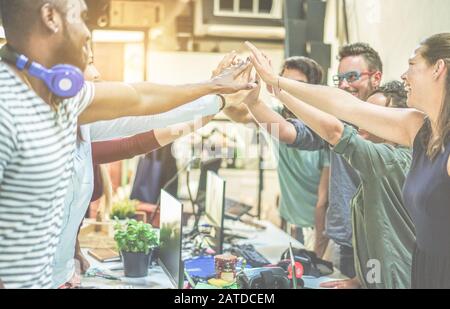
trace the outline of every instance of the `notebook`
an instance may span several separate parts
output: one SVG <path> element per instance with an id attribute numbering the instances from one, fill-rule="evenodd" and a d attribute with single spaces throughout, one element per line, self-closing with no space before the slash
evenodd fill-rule
<path id="1" fill-rule="evenodd" d="M 111 249 L 92 249 L 88 251 L 89 256 L 90 255 L 97 260 L 103 263 L 108 262 L 112 262 L 121 260 L 120 259 L 120 257 L 119 253 Z"/>

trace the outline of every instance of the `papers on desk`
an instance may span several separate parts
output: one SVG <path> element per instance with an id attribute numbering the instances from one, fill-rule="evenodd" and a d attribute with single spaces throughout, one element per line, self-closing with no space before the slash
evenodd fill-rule
<path id="1" fill-rule="evenodd" d="M 320 284 L 327 282 L 336 281 L 340 279 L 338 279 L 327 277 L 323 277 L 317 278 L 309 276 L 303 276 L 303 278 L 302 278 L 305 284 L 305 288 L 312 289 L 328 289 L 320 287 Z"/>

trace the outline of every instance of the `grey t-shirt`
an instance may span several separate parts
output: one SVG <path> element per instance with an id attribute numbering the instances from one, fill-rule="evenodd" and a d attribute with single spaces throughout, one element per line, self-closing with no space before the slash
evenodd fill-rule
<path id="1" fill-rule="evenodd" d="M 326 217 L 326 233 L 330 239 L 341 245 L 352 247 L 352 234 L 351 211 L 350 203 L 355 194 L 360 183 L 360 179 L 358 173 L 339 155 L 334 152 L 330 152 L 330 175 L 329 198 L 329 205 Z M 301 121 L 297 119 L 288 120 L 295 126 L 297 133 L 297 137 L 294 143 L 290 147 L 296 148 L 302 150 L 314 151 L 329 147 L 329 144 L 309 128 Z"/>

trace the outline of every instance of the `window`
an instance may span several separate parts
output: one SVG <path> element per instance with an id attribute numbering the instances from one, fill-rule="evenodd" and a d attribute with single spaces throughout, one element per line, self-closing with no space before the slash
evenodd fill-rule
<path id="1" fill-rule="evenodd" d="M 272 10 L 273 2 L 272 0 L 260 0 L 259 3 L 259 13 L 263 13 L 270 14 L 271 10 Z"/>
<path id="2" fill-rule="evenodd" d="M 214 16 L 232 17 L 255 18 L 282 19 L 282 0 L 214 0 Z"/>
<path id="3" fill-rule="evenodd" d="M 234 0 L 221 0 L 219 1 L 220 5 L 220 11 L 231 12 L 233 12 L 234 8 Z"/>
<path id="4" fill-rule="evenodd" d="M 239 12 L 243 12 L 252 13 L 253 11 L 253 4 L 254 6 L 253 0 L 240 0 L 239 3 Z"/>

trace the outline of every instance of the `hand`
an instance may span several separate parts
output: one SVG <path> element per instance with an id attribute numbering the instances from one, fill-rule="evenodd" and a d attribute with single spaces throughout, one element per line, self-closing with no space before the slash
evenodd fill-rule
<path id="1" fill-rule="evenodd" d="M 237 55 L 235 51 L 232 51 L 232 52 L 224 56 L 224 57 L 219 64 L 216 69 L 213 70 L 212 74 L 212 78 L 214 78 L 218 76 L 223 73 L 225 69 L 229 68 L 234 65 L 237 65 L 242 63 L 238 58 L 237 60 Z"/>
<path id="2" fill-rule="evenodd" d="M 360 289 L 361 285 L 357 278 L 353 278 L 353 279 L 342 280 L 327 282 L 320 284 L 320 287 L 324 288 L 335 289 Z"/>
<path id="3" fill-rule="evenodd" d="M 281 102 L 281 94 L 283 93 L 282 89 L 278 88 L 278 86 L 272 86 L 268 84 L 267 85 L 266 84 L 268 93 L 271 95 L 276 98 L 280 99 Z"/>
<path id="4" fill-rule="evenodd" d="M 232 94 L 242 90 L 251 90 L 257 87 L 256 83 L 252 82 L 247 78 L 247 73 L 249 69 L 251 72 L 252 64 L 249 62 L 245 62 L 224 69 L 221 73 L 212 79 L 211 82 L 216 90 L 216 93 L 223 94 Z"/>
<path id="5" fill-rule="evenodd" d="M 80 287 L 81 285 L 81 276 L 76 272 L 75 272 L 72 278 L 69 280 L 68 284 L 72 290 L 73 287 L 74 288 Z"/>
<path id="6" fill-rule="evenodd" d="M 242 90 L 233 94 L 225 95 L 224 96 L 227 102 L 226 107 L 237 107 L 243 103 L 247 104 L 252 104 L 258 100 L 261 88 L 260 83 L 260 79 L 257 75 L 254 82 L 256 86 L 253 90 Z M 249 66 L 238 78 L 239 81 L 243 83 L 247 82 L 251 82 L 253 78 L 252 75 L 253 66 Z"/>
<path id="7" fill-rule="evenodd" d="M 254 45 L 249 42 L 244 43 L 251 52 L 250 59 L 258 73 L 268 86 L 278 86 L 278 75 L 274 71 L 270 60 L 264 53 L 257 49 Z"/>
<path id="8" fill-rule="evenodd" d="M 249 92 L 243 101 L 244 104 L 248 106 L 252 106 L 258 104 L 259 102 L 259 98 L 261 90 L 261 78 L 257 73 L 256 77 L 256 81 L 257 87 Z"/>

